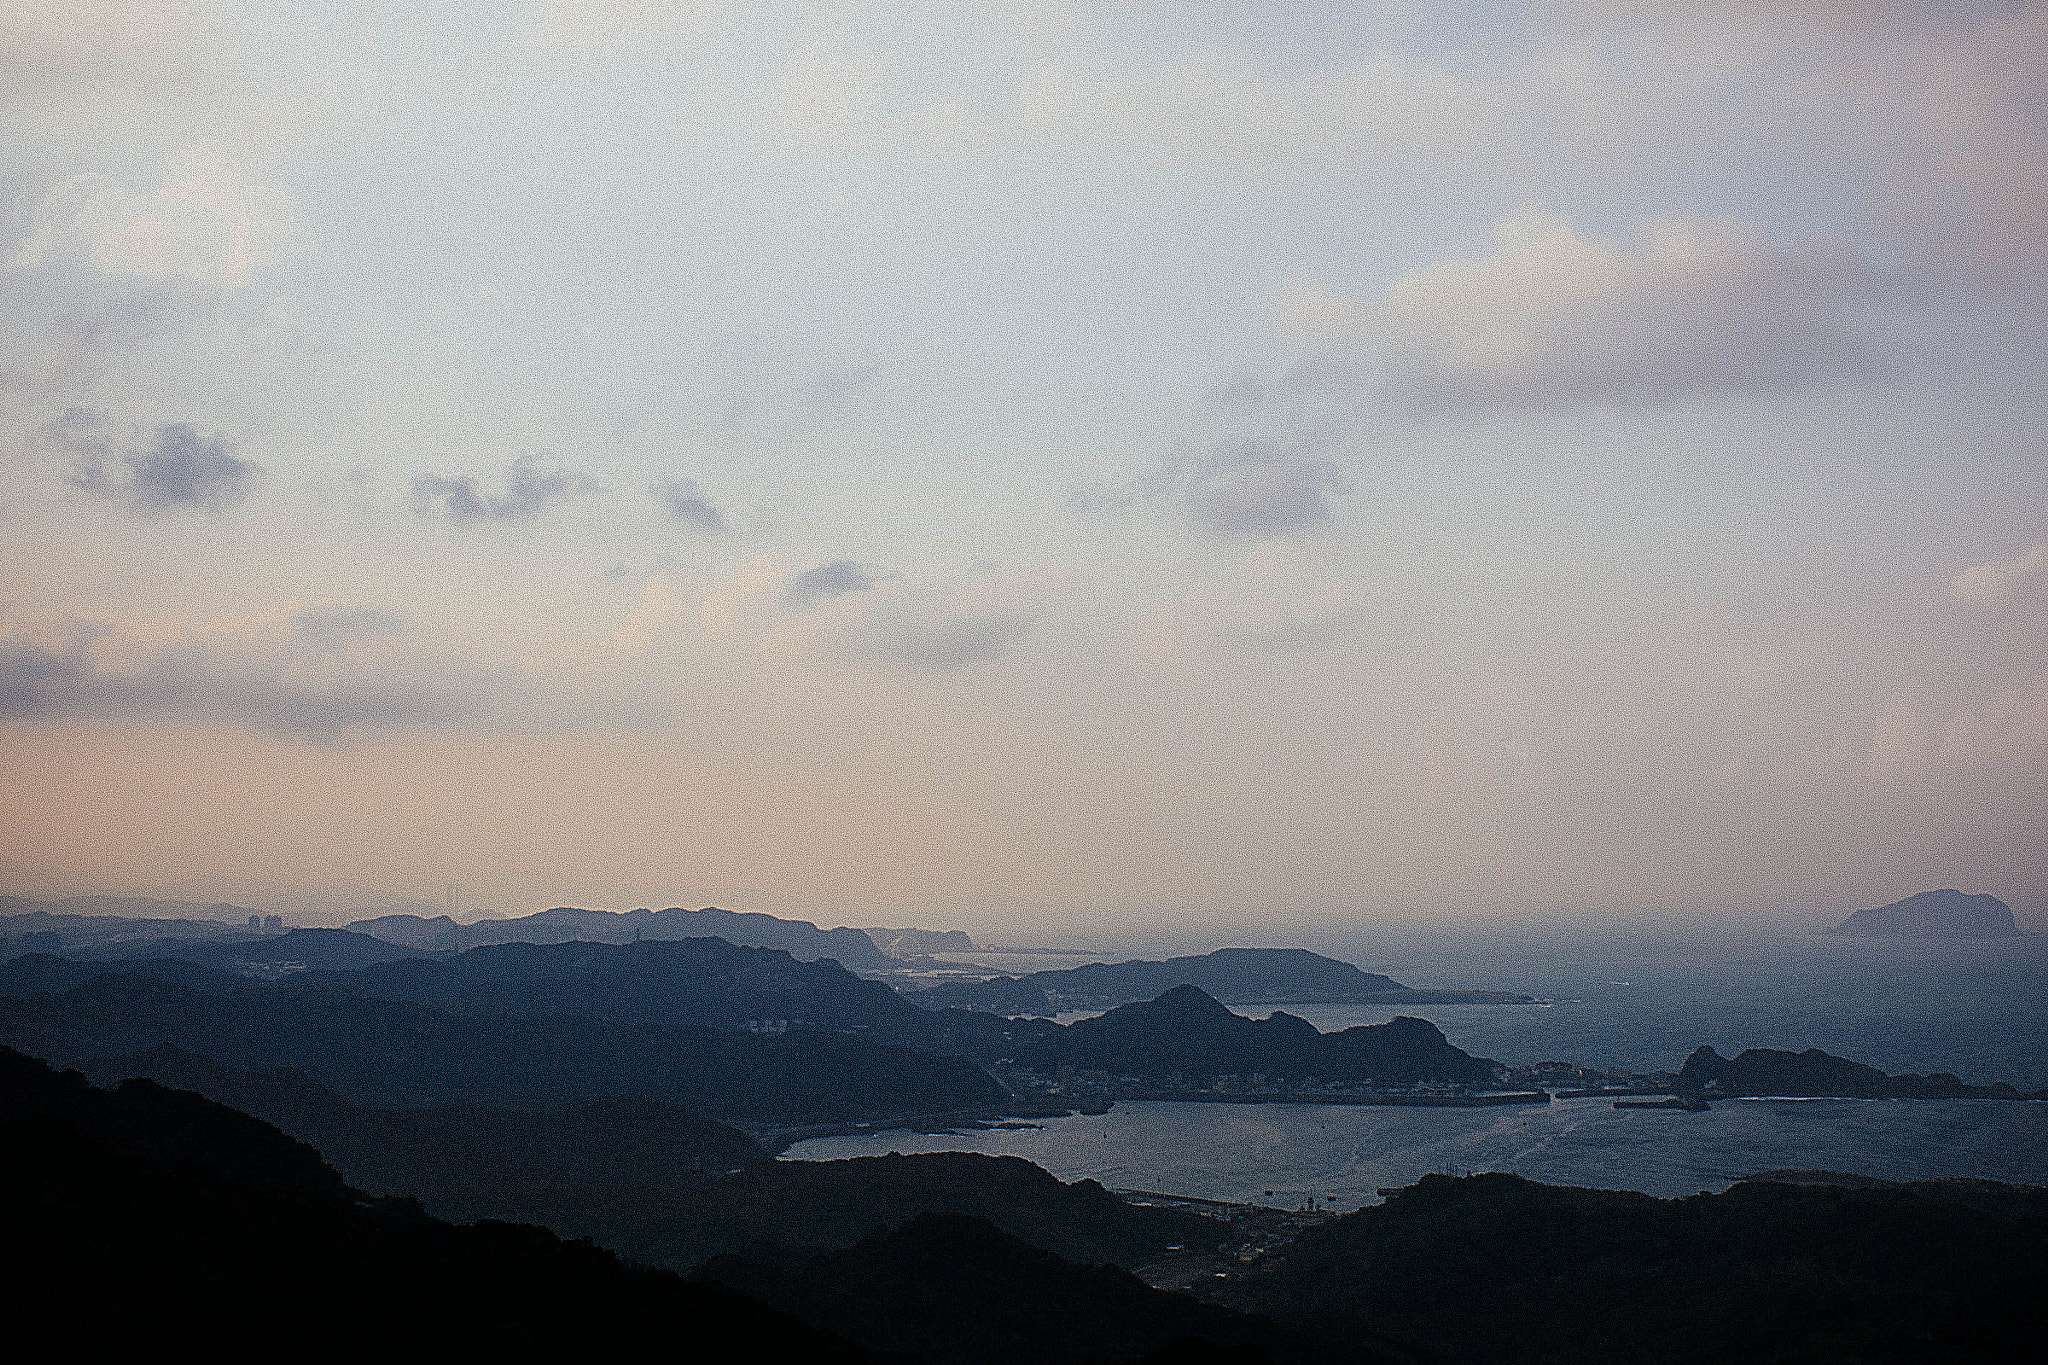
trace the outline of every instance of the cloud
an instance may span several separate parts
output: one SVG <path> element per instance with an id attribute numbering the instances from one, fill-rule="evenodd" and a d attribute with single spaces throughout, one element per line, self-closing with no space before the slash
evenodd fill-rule
<path id="1" fill-rule="evenodd" d="M 422 515 L 439 514 L 460 525 L 523 520 L 574 497 L 600 490 L 598 484 L 586 475 L 561 469 L 546 470 L 536 467 L 531 457 L 522 457 L 507 467 L 504 477 L 505 492 L 500 495 L 482 495 L 473 476 L 420 475 L 413 480 L 411 494 L 414 510 Z"/>
<path id="2" fill-rule="evenodd" d="M 105 276 L 183 282 L 216 288 L 234 288 L 286 253 L 293 239 L 292 217 L 281 196 L 214 158 L 205 159 L 151 191 L 137 192 L 101 174 L 76 175 L 59 183 L 45 195 L 32 216 L 30 231 L 6 262 L 7 270 L 21 272 L 63 265 L 84 267 Z"/>
<path id="3" fill-rule="evenodd" d="M 401 634 L 409 628 L 403 618 L 374 608 L 358 606 L 352 607 L 301 608 L 292 614 L 292 628 L 299 637 L 329 647 L 345 646 L 354 642 Z"/>
<path id="4" fill-rule="evenodd" d="M 804 612 L 850 592 L 864 592 L 874 588 L 878 580 L 865 569 L 850 560 L 842 559 L 824 564 L 795 575 L 783 588 L 781 600 L 791 611 Z"/>
<path id="5" fill-rule="evenodd" d="M 37 627 L 0 620 L 0 718 L 19 721 L 145 716 L 228 724 L 315 743 L 334 743 L 357 731 L 433 728 L 469 723 L 481 717 L 507 685 L 495 676 L 446 660 L 397 660 L 381 655 L 362 659 L 330 646 L 336 641 L 300 633 L 301 612 L 171 636 L 69 618 Z"/>
<path id="6" fill-rule="evenodd" d="M 872 661 L 919 671 L 948 671 L 1003 658 L 1033 630 L 1064 580 L 1056 571 L 1028 571 L 986 574 L 951 586 L 937 586 L 910 575 L 878 580 L 841 560 L 866 586 L 845 588 L 784 621 L 762 641 L 769 653 L 792 652 L 858 661 Z M 785 603 L 798 583 L 821 571 L 815 569 L 784 586 Z"/>
<path id="7" fill-rule="evenodd" d="M 80 457 L 69 481 L 79 488 L 122 501 L 139 514 L 153 514 L 181 508 L 199 508 L 217 513 L 243 500 L 261 467 L 234 454 L 231 446 L 219 437 L 204 437 L 186 423 L 158 426 L 151 446 L 123 455 L 126 478 L 111 470 L 106 439 L 96 434 L 101 424 L 96 415 L 76 407 L 68 411 L 56 427 L 57 438 Z"/>
<path id="8" fill-rule="evenodd" d="M 1081 511 L 1116 510 L 1144 506 L 1174 507 L 1207 534 L 1227 538 L 1271 539 L 1305 533 L 1335 523 L 1335 510 L 1330 500 L 1349 491 L 1349 483 L 1335 463 L 1327 458 L 1244 449 L 1196 462 L 1181 459 L 1125 483 L 1094 483 L 1075 489 L 1069 503 Z"/>
<path id="9" fill-rule="evenodd" d="M 108 420 L 105 413 L 84 405 L 70 405 L 57 417 L 45 423 L 35 434 L 38 443 L 72 455 L 81 462 L 103 462 L 113 455 L 112 443 L 107 434 Z"/>
<path id="10" fill-rule="evenodd" d="M 950 671 L 1005 658 L 1031 634 L 1064 586 L 1066 576 L 1056 569 L 978 570 L 963 581 L 935 583 L 916 573 L 878 575 L 850 560 L 837 560 L 797 574 L 772 556 L 758 556 L 703 592 L 700 603 L 704 633 L 726 650 L 753 652 L 781 667 L 806 662 L 873 664 L 920 672 Z M 681 613 L 679 605 L 658 608 L 664 620 Z M 642 609 L 654 610 L 652 584 Z"/>
<path id="11" fill-rule="evenodd" d="M 2041 591 L 2048 592 L 2048 545 L 2037 545 L 2010 560 L 1989 562 L 1967 568 L 1955 575 L 1950 582 L 1951 593 L 1959 601 L 1982 605 L 1995 605 L 2003 603 L 2022 593 Z"/>
<path id="12" fill-rule="evenodd" d="M 942 592 L 926 592 L 913 585 L 906 592 L 884 594 L 869 625 L 867 647 L 884 660 L 918 669 L 952 670 L 1001 658 L 1035 627 L 1058 580 L 1053 576 L 1024 574 L 994 577 Z"/>
<path id="13" fill-rule="evenodd" d="M 707 500 L 694 480 L 663 480 L 648 490 L 660 503 L 672 521 L 691 530 L 707 534 L 723 534 L 729 530 L 726 520 L 718 508 Z"/>
<path id="14" fill-rule="evenodd" d="M 1349 486 L 1333 462 L 1319 458 L 1284 457 L 1248 452 L 1196 469 L 1184 492 L 1187 507 L 1198 523 L 1216 535 L 1264 538 L 1290 535 L 1330 524 L 1335 519 L 1329 497 L 1346 492 Z"/>
<path id="15" fill-rule="evenodd" d="M 1488 256 L 1444 261 L 1402 274 L 1379 301 L 1368 325 L 1380 344 L 1380 386 L 1391 401 L 1419 409 L 1663 403 L 1701 395 L 1789 391 L 1876 374 L 1882 367 L 1881 351 L 1859 329 L 1855 309 L 1874 291 L 1874 274 L 1852 252 L 1825 244 L 1785 249 L 1754 227 L 1723 221 L 1673 218 L 1647 223 L 1628 244 L 1581 236 L 1564 218 L 1527 210 L 1499 224 Z"/>

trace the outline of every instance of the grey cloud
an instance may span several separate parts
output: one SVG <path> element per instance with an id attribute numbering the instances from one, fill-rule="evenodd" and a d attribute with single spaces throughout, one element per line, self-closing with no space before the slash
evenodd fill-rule
<path id="1" fill-rule="evenodd" d="M 1245 450 L 1200 461 L 1175 461 L 1127 483 L 1096 483 L 1073 490 L 1069 504 L 1082 511 L 1115 510 L 1146 506 L 1176 508 L 1204 531 L 1217 536 L 1267 539 L 1303 533 L 1335 522 L 1331 498 L 1349 491 L 1349 484 L 1335 463 L 1325 458 Z"/>
<path id="2" fill-rule="evenodd" d="M 103 462 L 112 456 L 112 444 L 107 434 L 108 420 L 105 413 L 80 405 L 73 405 L 38 429 L 37 436 L 42 444 L 63 452 L 83 461 Z"/>
<path id="3" fill-rule="evenodd" d="M 364 671 L 333 673 L 290 668 L 290 655 L 242 659 L 191 641 L 159 649 L 134 669 L 118 671 L 102 667 L 92 656 L 91 643 L 105 631 L 81 625 L 58 643 L 0 639 L 0 717 L 16 720 L 153 715 L 219 721 L 314 743 L 333 743 L 356 731 L 447 727 L 479 719 L 502 686 L 490 676 L 442 668 L 429 677 L 390 676 Z"/>
<path id="4" fill-rule="evenodd" d="M 660 502 L 672 521 L 695 531 L 707 534 L 723 534 L 730 529 L 721 511 L 705 498 L 694 479 L 666 480 L 656 484 L 648 491 Z"/>
<path id="5" fill-rule="evenodd" d="M 1248 453 L 1201 468 L 1192 476 L 1185 494 L 1186 507 L 1199 524 L 1217 535 L 1269 538 L 1293 534 L 1331 523 L 1335 518 L 1329 499 L 1348 490 L 1347 483 L 1333 462 L 1319 458 L 1288 458 Z"/>
<path id="6" fill-rule="evenodd" d="M 480 493 L 474 476 L 420 475 L 413 480 L 411 493 L 414 510 L 423 515 L 438 513 L 459 524 L 514 521 L 529 518 L 551 506 L 580 495 L 598 491 L 599 485 L 586 475 L 559 468 L 550 470 L 538 468 L 531 457 L 522 457 L 507 467 L 504 477 L 505 492 L 499 496 Z"/>
<path id="7" fill-rule="evenodd" d="M 243 500 L 261 468 L 235 455 L 232 446 L 219 437 L 204 437 L 189 425 L 181 423 L 159 426 L 149 446 L 123 455 L 126 477 L 112 468 L 109 441 L 97 434 L 101 421 L 84 409 L 71 409 L 60 419 L 53 437 L 79 457 L 69 481 L 76 487 L 121 501 L 138 513 L 149 514 L 190 507 L 218 512 Z"/>
<path id="8" fill-rule="evenodd" d="M 850 560 L 842 559 L 829 562 L 797 575 L 785 586 L 782 595 L 783 604 L 794 611 L 804 611 L 850 592 L 871 590 L 878 580 L 865 569 Z"/>
<path id="9" fill-rule="evenodd" d="M 807 405 L 820 408 L 838 407 L 872 386 L 881 373 L 880 364 L 869 364 L 864 366 L 832 368 L 822 371 L 805 387 L 804 400 Z"/>
<path id="10" fill-rule="evenodd" d="M 1159 469 L 1127 481 L 1095 481 L 1077 487 L 1070 492 L 1069 503 L 1075 510 L 1086 512 L 1122 510 L 1176 498 L 1184 486 L 1186 471 L 1185 461 L 1174 461 L 1164 465 Z"/>
<path id="11" fill-rule="evenodd" d="M 341 646 L 357 640 L 400 634 L 407 629 L 406 622 L 398 616 L 370 607 L 302 608 L 292 616 L 293 631 L 299 636 L 322 646 Z"/>
<path id="12" fill-rule="evenodd" d="M 1036 611 L 1012 610 L 943 619 L 902 618 L 877 624 L 873 645 L 876 652 L 891 661 L 922 669 L 948 670 L 998 658 L 1033 628 L 1037 619 Z"/>

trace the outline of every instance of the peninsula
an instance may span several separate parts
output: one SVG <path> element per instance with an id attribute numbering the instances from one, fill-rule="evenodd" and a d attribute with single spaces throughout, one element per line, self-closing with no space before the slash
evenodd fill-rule
<path id="1" fill-rule="evenodd" d="M 1047 1016 L 1066 1011 L 1104 1009 L 1151 999 L 1176 988 L 1189 985 L 1226 1004 L 1362 1003 L 1396 1005 L 1463 1003 L 1482 1004 L 1529 1004 L 1532 998 L 1507 992 L 1476 990 L 1415 990 L 1384 975 L 1364 972 L 1353 965 L 1300 949 L 1226 948 L 1203 955 L 1177 957 L 1160 961 L 1135 960 L 1112 964 L 1100 963 L 970 983 L 957 981 L 905 994 L 907 998 L 930 1009 L 957 1008 L 1015 1016 Z"/>

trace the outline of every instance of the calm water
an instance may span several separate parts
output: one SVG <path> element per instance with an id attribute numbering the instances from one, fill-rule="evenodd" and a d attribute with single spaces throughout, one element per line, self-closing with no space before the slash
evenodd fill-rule
<path id="1" fill-rule="evenodd" d="M 1049 1121 L 1043 1129 L 925 1136 L 899 1132 L 800 1143 L 789 1155 L 804 1160 L 899 1151 L 967 1150 L 1022 1155 L 1065 1177 L 1214 1198 L 1292 1204 L 1333 1194 L 1344 1209 L 1432 1170 L 1504 1170 L 1551 1182 L 1681 1194 L 1719 1188 L 1751 1171 L 1782 1167 L 1837 1169 L 1892 1178 L 1971 1176 L 2048 1184 L 2048 1103 L 1858 1101 L 1727 1101 L 1706 1114 L 1613 1110 L 1605 1100 L 1485 1110 L 1125 1103 L 1106 1116 Z M 1556 935 L 1468 943 L 1292 933 L 1285 940 L 1422 988 L 1494 988 L 1540 996 L 1543 1006 L 1289 1006 L 1325 1031 L 1409 1014 L 1429 1018 L 1465 1050 L 1516 1065 L 1556 1059 L 1633 1070 L 1675 1069 L 1694 1046 L 1819 1048 L 1895 1072 L 1952 1071 L 1973 1084 L 2004 1080 L 2027 1089 L 2048 1087 L 2048 937 L 1959 945 L 1843 941 L 1816 935 L 1705 933 Z M 1003 964 L 1010 970 L 1073 965 L 1071 961 Z M 1217 942 L 1175 945 L 1179 953 L 1225 946 Z M 1104 956 L 1166 956 L 1156 948 Z"/>
<path id="2" fill-rule="evenodd" d="M 1606 1100 L 1579 1100 L 1499 1109 L 1435 1109 L 1140 1102 L 1120 1103 L 1104 1116 L 1047 1120 L 1042 1128 L 925 1136 L 906 1132 L 814 1139 L 791 1148 L 793 1159 L 817 1160 L 886 1153 L 959 1150 L 1023 1156 L 1068 1181 L 1090 1176 L 1114 1188 L 1142 1188 L 1207 1198 L 1295 1206 L 1311 1196 L 1326 1208 L 1351 1209 L 1372 1201 L 1376 1188 L 1409 1184 L 1432 1170 L 1510 1171 L 1551 1183 L 1640 1190 L 1664 1197 L 1719 1189 L 1747 1173 L 1782 1167 L 1837 1169 L 1903 1180 L 1961 1175 L 2048 1185 L 2048 1103 L 1916 1101 L 1731 1101 L 1703 1113 L 1614 1110 Z"/>

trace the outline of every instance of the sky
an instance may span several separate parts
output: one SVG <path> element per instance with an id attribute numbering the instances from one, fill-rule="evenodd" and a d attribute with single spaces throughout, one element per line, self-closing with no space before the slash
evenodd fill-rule
<path id="1" fill-rule="evenodd" d="M 2002 895 L 2026 918 L 2048 902 L 2048 3 L 1584 0 L 1513 3 L 788 3 L 518 0 L 431 6 L 207 0 L 3 0 L 0 36 L 0 891 L 217 897 L 328 914 L 456 894 L 464 917 L 550 906 L 719 905 L 842 923 L 963 927 L 994 940 L 1220 926 L 1491 925 L 1544 918 L 1813 923 L 1939 885 Z"/>

